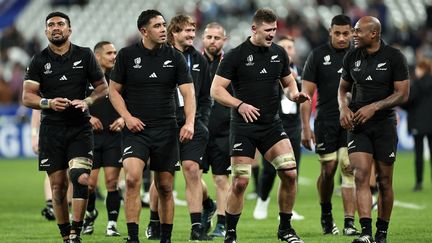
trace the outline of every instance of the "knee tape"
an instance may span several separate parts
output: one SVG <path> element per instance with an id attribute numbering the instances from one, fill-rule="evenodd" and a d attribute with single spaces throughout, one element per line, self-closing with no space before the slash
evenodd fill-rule
<path id="1" fill-rule="evenodd" d="M 340 166 L 342 179 L 342 185 L 340 186 L 347 188 L 353 188 L 355 185 L 354 177 L 352 168 L 349 161 L 348 152 L 346 147 L 345 147 L 338 149 L 338 162 Z"/>
<path id="2" fill-rule="evenodd" d="M 251 164 L 233 164 L 231 168 L 232 173 L 233 177 L 250 178 L 251 174 L 252 166 Z"/>
<path id="3" fill-rule="evenodd" d="M 90 174 L 92 166 L 92 162 L 90 159 L 83 157 L 78 157 L 69 161 L 69 169 L 70 167 L 69 173 L 70 179 L 73 186 L 73 198 L 86 199 L 88 199 L 88 185 L 84 185 L 80 183 L 79 184 L 78 178 L 83 174 Z"/>
<path id="4" fill-rule="evenodd" d="M 337 158 L 338 156 L 336 151 L 331 153 L 325 154 L 319 154 L 319 161 L 323 164 L 328 163 L 328 162 L 337 160 Z"/>
<path id="5" fill-rule="evenodd" d="M 293 153 L 287 153 L 278 156 L 271 161 L 271 163 L 277 171 L 278 170 L 289 170 L 296 169 L 296 163 L 295 158 Z"/>

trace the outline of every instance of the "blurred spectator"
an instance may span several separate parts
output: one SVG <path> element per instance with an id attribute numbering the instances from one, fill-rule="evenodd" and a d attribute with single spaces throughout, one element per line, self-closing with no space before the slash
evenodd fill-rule
<path id="1" fill-rule="evenodd" d="M 8 84 L 7 84 L 3 78 L 2 74 L 0 72 L 0 105 L 6 105 L 11 103 L 12 101 L 12 93 Z"/>
<path id="2" fill-rule="evenodd" d="M 415 175 L 416 179 L 413 191 L 421 191 L 422 189 L 424 166 L 424 160 L 423 153 L 424 145 L 423 141 L 426 136 L 429 146 L 429 150 L 432 151 L 432 115 L 431 111 L 432 107 L 432 72 L 431 74 L 432 63 L 430 59 L 422 59 L 418 61 L 415 70 L 415 78 L 411 83 L 409 100 L 406 106 L 408 113 L 408 131 L 414 136 L 415 148 Z"/>

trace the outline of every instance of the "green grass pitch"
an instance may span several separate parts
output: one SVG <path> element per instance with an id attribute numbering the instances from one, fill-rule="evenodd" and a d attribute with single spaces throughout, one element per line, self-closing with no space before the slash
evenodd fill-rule
<path id="1" fill-rule="evenodd" d="M 48 222 L 41 216 L 40 211 L 44 207 L 43 186 L 44 173 L 37 171 L 37 164 L 35 159 L 1 159 L 0 164 L 0 242 L 4 243 L 11 242 L 39 242 L 43 243 L 56 242 L 61 242 L 56 223 L 52 221 Z M 431 173 L 429 163 L 426 163 L 424 187 L 423 192 L 412 192 L 414 177 L 413 153 L 399 153 L 395 167 L 394 186 L 396 203 L 393 212 L 389 230 L 388 242 L 394 243 L 405 242 L 432 242 L 432 198 Z M 304 154 L 301 163 L 299 191 L 295 207 L 296 211 L 306 217 L 303 221 L 293 221 L 293 226 L 305 242 L 351 242 L 353 237 L 337 236 L 323 236 L 319 222 L 320 214 L 320 208 L 315 184 L 319 171 L 319 165 L 314 154 Z M 277 183 L 272 192 L 268 219 L 260 221 L 254 220 L 252 214 L 256 201 L 246 201 L 244 209 L 238 227 L 238 241 L 246 243 L 277 242 L 276 231 L 278 225 L 277 214 L 276 193 Z M 102 202 L 98 200 L 97 205 L 100 215 L 95 224 L 95 233 L 90 236 L 83 236 L 83 242 L 125 242 L 124 238 L 127 233 L 123 206 L 120 215 L 118 225 L 122 237 L 110 238 L 104 235 L 107 217 L 105 207 Z M 173 236 L 173 242 L 188 242 L 190 231 L 190 221 L 187 208 L 176 206 Z M 343 226 L 343 214 L 340 196 L 334 195 L 333 200 L 333 214 L 340 231 Z M 140 232 L 140 242 L 148 242 L 145 238 L 144 232 L 149 218 L 149 210 L 145 208 L 141 211 Z M 179 193 L 179 197 L 184 199 L 184 180 L 182 174 L 178 173 L 176 177 L 176 189 Z M 205 178 L 214 199 L 214 187 L 211 182 L 210 176 L 206 174 Z M 216 238 L 214 242 L 222 242 L 222 238 Z M 359 229 L 358 217 L 356 214 L 356 224 Z M 253 188 L 250 182 L 248 192 Z M 373 214 L 375 224 L 376 210 Z"/>

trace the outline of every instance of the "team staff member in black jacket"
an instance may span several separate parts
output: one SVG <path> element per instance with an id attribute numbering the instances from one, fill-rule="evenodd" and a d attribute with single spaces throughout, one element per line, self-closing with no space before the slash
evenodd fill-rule
<path id="1" fill-rule="evenodd" d="M 272 163 L 278 172 L 281 182 L 278 195 L 280 222 L 278 233 L 278 238 L 284 241 L 293 242 L 302 242 L 291 226 L 291 218 L 296 192 L 296 164 L 291 145 L 278 114 L 280 98 L 280 84 L 289 89 L 288 98 L 299 103 L 310 100 L 309 96 L 298 91 L 296 83 L 289 69 L 289 59 L 284 49 L 272 42 L 277 28 L 276 24 L 277 18 L 271 9 L 263 8 L 255 12 L 251 29 L 253 34 L 244 42 L 229 52 L 222 61 L 212 84 L 211 95 L 220 103 L 232 108 L 230 136 L 232 170 L 233 180 L 227 199 L 226 218 L 227 231 L 224 242 L 236 242 L 236 227 L 243 207 L 244 195 L 251 173 L 251 167 L 257 147 L 266 159 Z M 232 81 L 234 96 L 229 93 L 226 88 Z"/>
<path id="2" fill-rule="evenodd" d="M 48 47 L 34 56 L 27 70 L 23 87 L 23 104 L 34 109 L 42 109 L 42 116 L 39 135 L 39 170 L 46 171 L 49 176 L 53 198 L 53 204 L 57 222 L 64 242 L 81 242 L 80 236 L 88 195 L 88 182 L 93 159 L 93 137 L 88 108 L 93 103 L 107 94 L 107 84 L 102 72 L 91 50 L 71 43 L 69 39 L 72 31 L 69 17 L 65 14 L 60 12 L 52 12 L 46 18 L 45 27 L 45 33 L 49 42 Z M 69 214 L 66 193 L 68 185 L 68 177 L 66 173 L 69 167 L 69 178 L 73 185 L 73 193 L 72 206 L 73 210 L 72 228 L 69 222 Z M 95 89 L 89 97 L 85 98 L 87 85 L 90 81 Z"/>
<path id="3" fill-rule="evenodd" d="M 371 175 L 371 167 L 375 166 L 379 185 L 377 230 L 375 236 L 376 242 L 386 242 L 387 231 L 394 199 L 392 185 L 394 164 L 396 157 L 397 142 L 396 121 L 395 113 L 392 108 L 402 104 L 408 100 L 409 92 L 409 77 L 406 59 L 400 51 L 385 44 L 381 39 L 381 24 L 375 17 L 364 16 L 355 24 L 353 37 L 355 49 L 348 52 L 345 56 L 343 62 L 343 71 L 339 86 L 338 99 L 340 114 L 340 122 L 343 127 L 348 130 L 348 149 L 350 162 L 354 170 L 358 211 L 362 232 L 359 238 L 354 240 L 353 243 L 366 242 L 373 242 L 371 222 L 371 192 L 369 186 L 369 179 Z M 353 89 L 352 100 L 348 107 L 347 94 Z"/>
<path id="4" fill-rule="evenodd" d="M 90 121 L 92 125 L 94 134 L 94 161 L 89 180 L 89 199 L 83 229 L 83 234 L 92 234 L 94 230 L 94 222 L 98 214 L 96 207 L 96 200 L 95 189 L 97 185 L 100 167 L 104 167 L 105 185 L 107 190 L 106 205 L 108 220 L 106 231 L 106 236 L 118 236 L 120 235 L 117 229 L 117 221 L 120 208 L 120 195 L 117 187 L 120 171 L 122 167 L 121 158 L 121 136 L 120 132 L 124 126 L 124 121 L 115 110 L 112 105 L 107 95 L 101 101 L 90 108 L 90 112 L 91 116 Z M 101 41 L 95 45 L 94 50 L 95 56 L 103 71 L 106 79 L 109 80 L 110 73 L 114 65 L 117 51 L 113 44 L 107 41 Z"/>
<path id="5" fill-rule="evenodd" d="M 211 110 L 208 127 L 209 131 L 209 139 L 204 158 L 204 171 L 207 172 L 211 166 L 216 192 L 217 218 L 217 223 L 211 235 L 215 237 L 224 237 L 225 233 L 225 214 L 226 198 L 229 186 L 230 163 L 229 150 L 229 135 L 230 113 L 230 109 L 214 101 Z M 204 56 L 209 63 L 211 79 L 212 80 L 216 72 L 220 62 L 223 57 L 223 47 L 227 39 L 225 29 L 218 23 L 212 22 L 205 27 L 202 40 L 204 49 Z M 229 87 L 230 93 L 232 93 L 231 87 Z"/>
<path id="6" fill-rule="evenodd" d="M 125 207 L 128 232 L 128 243 L 139 242 L 138 235 L 139 216 L 141 207 L 140 200 L 140 188 L 143 170 L 146 164 L 150 158 L 150 169 L 156 173 L 154 179 L 159 199 L 159 210 L 161 226 L 161 242 L 171 242 L 174 212 L 174 204 L 172 192 L 175 166 L 179 162 L 178 141 L 186 142 L 191 140 L 194 134 L 195 98 L 193 83 L 184 57 L 176 50 L 165 44 L 167 34 L 165 21 L 161 13 L 155 10 L 146 10 L 141 13 L 137 21 L 137 26 L 143 38 L 140 42 L 124 48 L 119 51 L 111 78 L 109 91 L 110 99 L 114 107 L 125 121 L 126 127 L 123 132 L 123 165 L 126 176 L 126 190 Z M 174 96 L 177 85 L 184 98 L 185 122 L 178 133 L 175 112 L 175 103 Z"/>
<path id="7" fill-rule="evenodd" d="M 306 62 L 303 75 L 302 87 L 302 91 L 312 96 L 316 89 L 318 93 L 317 115 L 315 122 L 314 131 L 312 131 L 309 123 L 312 109 L 310 104 L 304 102 L 301 106 L 302 126 L 302 144 L 307 150 L 312 150 L 312 143 L 315 143 L 315 152 L 318 154 L 320 163 L 320 174 L 317 181 L 317 186 L 321 208 L 321 224 L 324 234 L 339 234 L 339 230 L 334 222 L 332 214 L 332 198 L 334 187 L 334 177 L 339 163 L 342 179 L 342 195 L 344 211 L 344 224 L 343 235 L 357 235 L 359 234 L 354 225 L 355 204 L 354 176 L 351 168 L 347 150 L 346 131 L 338 122 L 339 114 L 337 99 L 337 92 L 342 71 L 342 65 L 343 57 L 349 49 L 352 35 L 351 30 L 351 19 L 344 15 L 337 15 L 332 19 L 329 31 L 330 39 L 329 43 L 316 48 L 309 56 Z"/>

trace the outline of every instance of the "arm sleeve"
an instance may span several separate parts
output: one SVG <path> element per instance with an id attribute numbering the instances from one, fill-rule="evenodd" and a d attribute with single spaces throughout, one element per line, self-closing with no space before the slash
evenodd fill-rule
<path id="1" fill-rule="evenodd" d="M 343 59 L 343 64 L 342 69 L 343 67 L 341 78 L 347 81 L 352 83 L 354 81 L 351 75 L 350 70 L 350 53 L 352 52 L 347 52 L 349 53 L 346 53 Z"/>
<path id="2" fill-rule="evenodd" d="M 317 72 L 315 62 L 315 53 L 314 51 L 310 53 L 306 61 L 303 71 L 302 79 L 305 80 L 307 80 L 314 83 L 317 83 L 317 79 L 316 76 Z"/>
<path id="3" fill-rule="evenodd" d="M 289 57 L 286 51 L 281 47 L 279 48 L 281 48 L 280 52 L 282 56 L 282 60 L 283 64 L 281 72 L 280 77 L 285 77 L 291 74 L 291 71 L 289 65 Z"/>
<path id="4" fill-rule="evenodd" d="M 392 68 L 393 72 L 392 75 L 392 80 L 395 81 L 401 81 L 409 79 L 409 72 L 406 58 L 405 57 L 399 50 L 397 50 L 394 55 L 392 59 L 391 57 L 392 64 Z"/>
<path id="5" fill-rule="evenodd" d="M 126 68 L 124 55 L 124 51 L 122 48 L 118 53 L 116 57 L 116 61 L 114 67 L 114 68 L 111 73 L 110 79 L 120 84 L 124 84 L 126 80 L 125 79 Z"/>
<path id="6" fill-rule="evenodd" d="M 40 70 L 41 70 L 40 65 L 38 65 L 36 56 L 33 56 L 28 67 L 27 66 L 26 72 L 24 78 L 24 80 L 31 80 L 40 83 L 41 79 Z"/>
<path id="7" fill-rule="evenodd" d="M 201 78 L 202 82 L 198 103 L 198 111 L 201 116 L 201 119 L 206 126 L 208 126 L 211 108 L 211 101 L 210 92 L 211 80 L 209 66 L 207 62 L 203 57 L 202 60 L 203 66 L 202 79 Z"/>
<path id="8" fill-rule="evenodd" d="M 216 74 L 222 77 L 231 80 L 235 80 L 236 70 L 235 58 L 236 54 L 234 50 L 232 50 L 226 54 L 222 59 L 217 70 Z"/>
<path id="9" fill-rule="evenodd" d="M 86 48 L 86 50 L 88 58 L 88 67 L 87 72 L 89 81 L 91 82 L 101 80 L 104 76 L 104 75 L 99 64 L 98 63 L 92 51 L 88 48 Z"/>

